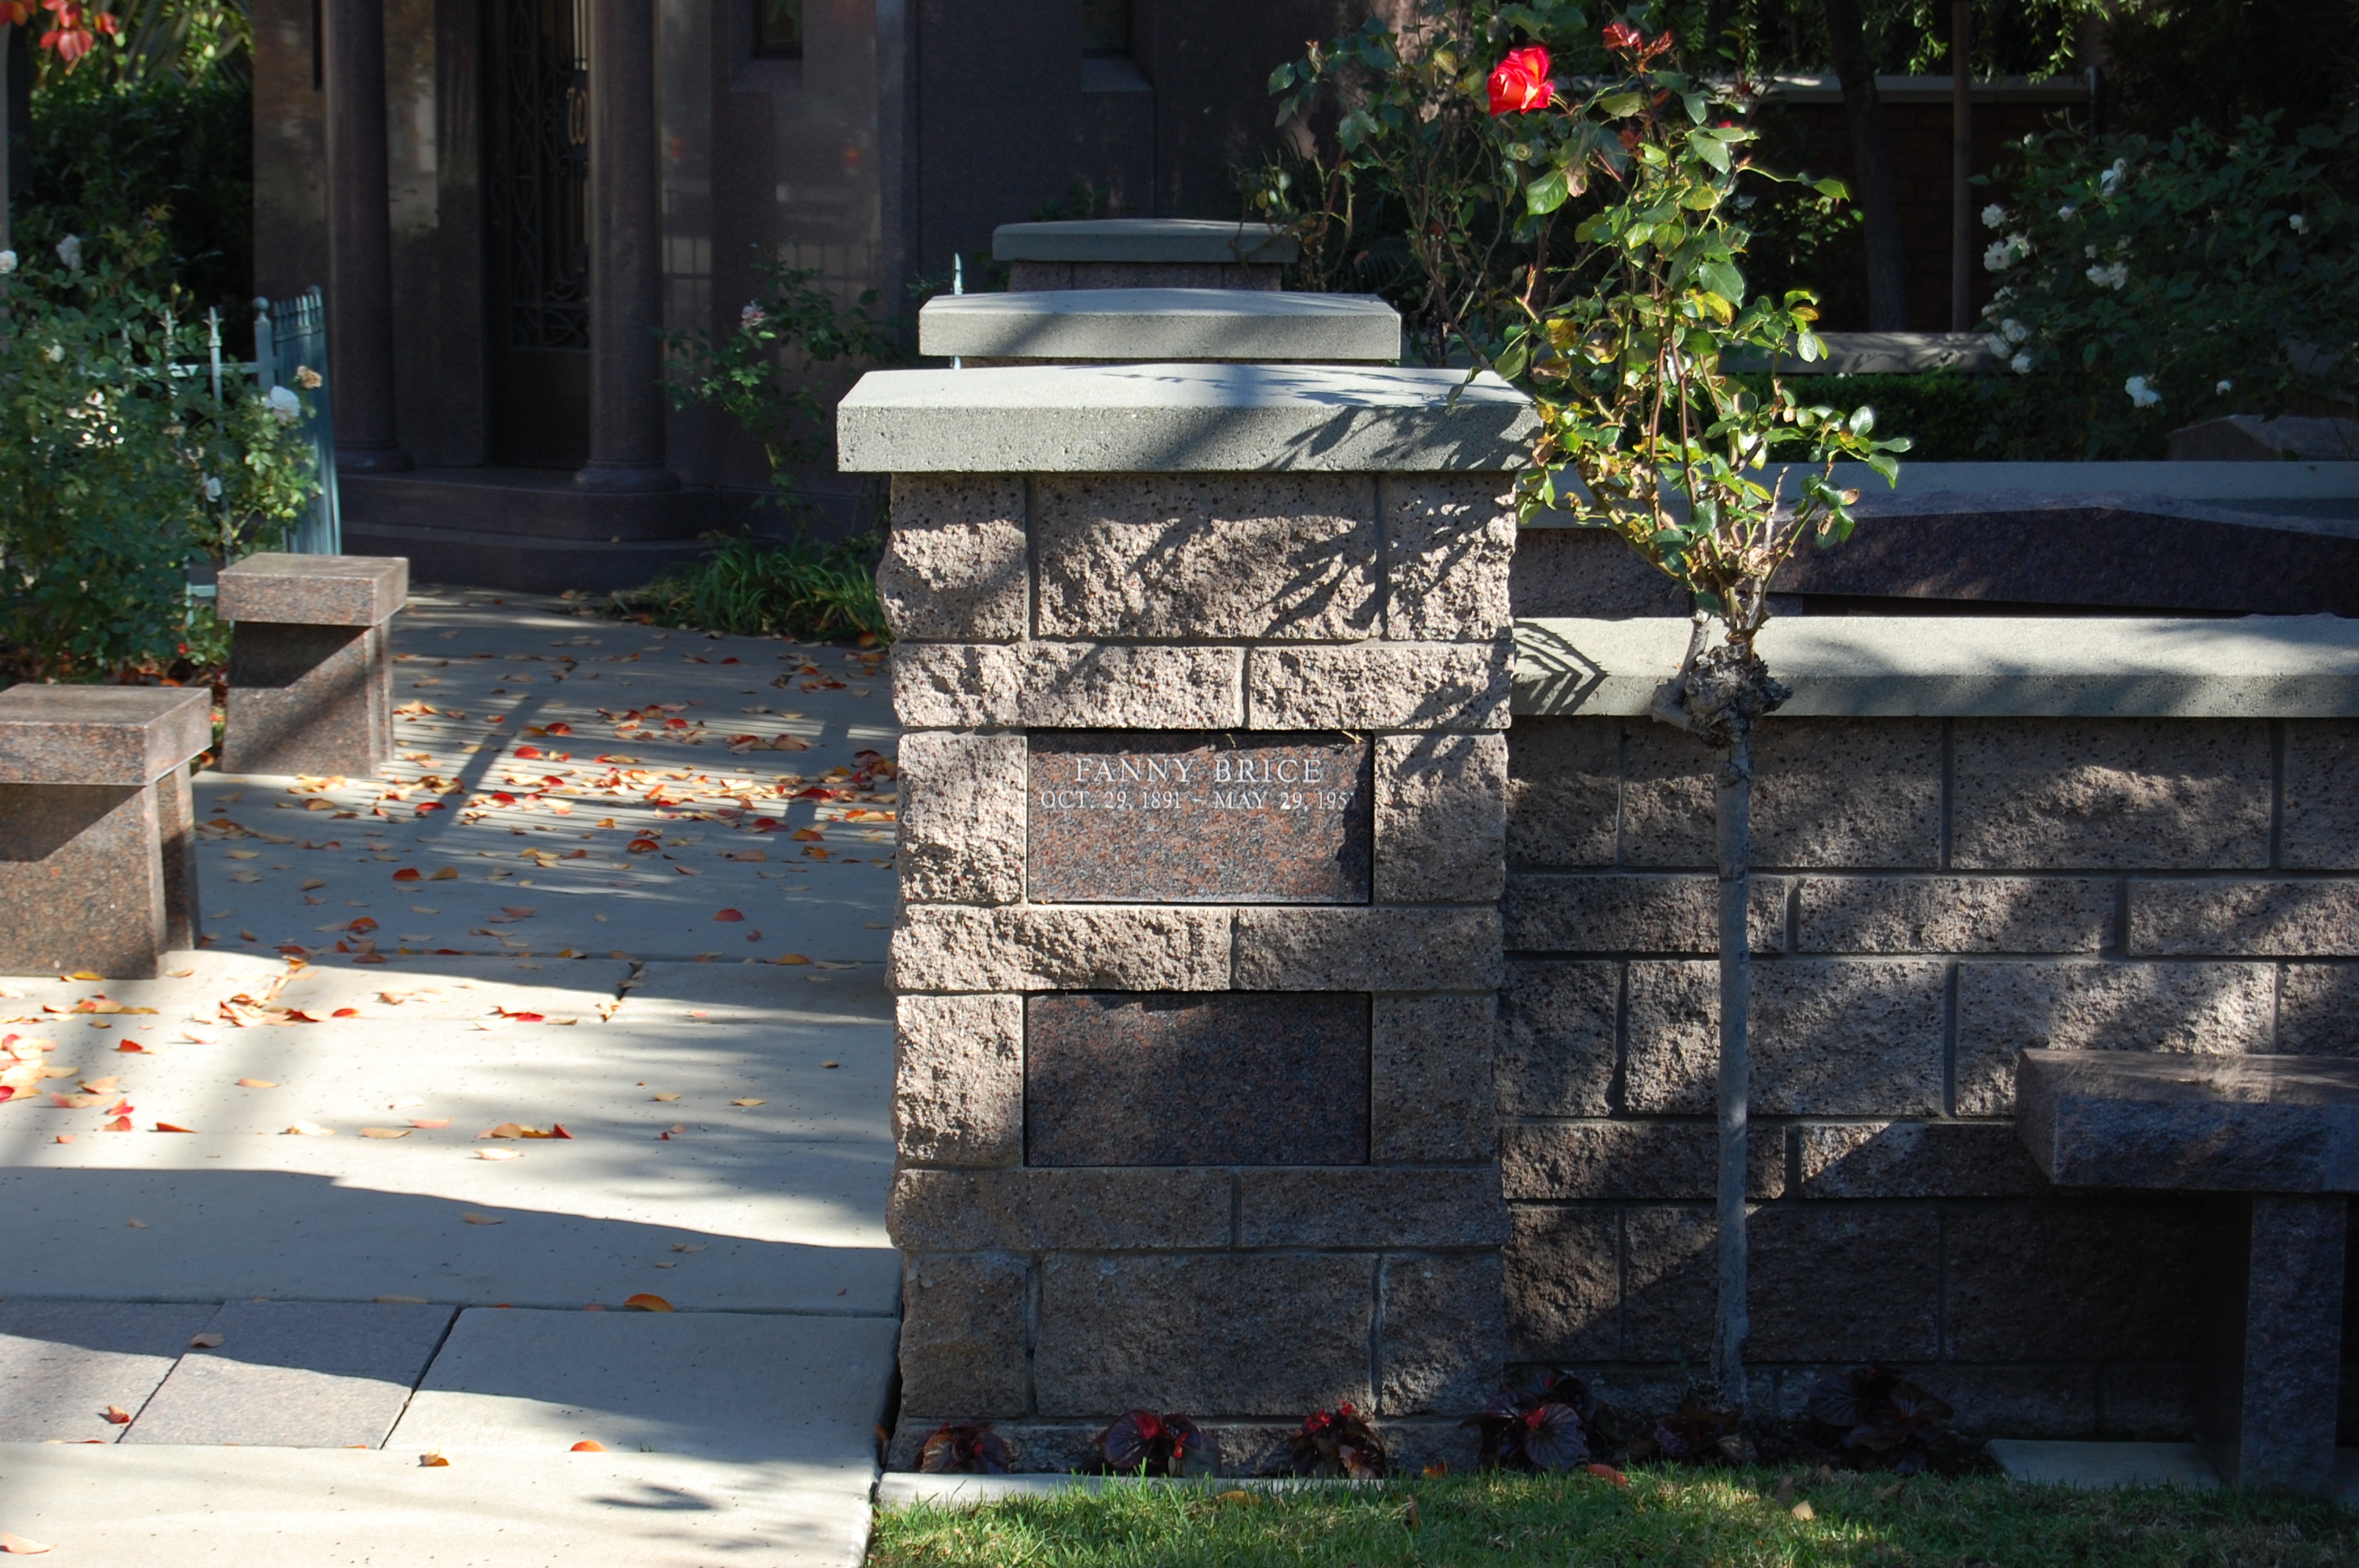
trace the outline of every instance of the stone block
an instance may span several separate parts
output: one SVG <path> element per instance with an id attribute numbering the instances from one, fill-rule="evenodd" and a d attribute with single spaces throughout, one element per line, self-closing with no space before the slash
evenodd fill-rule
<path id="1" fill-rule="evenodd" d="M 1375 747 L 1375 900 L 1379 903 L 1497 903 L 1504 881 L 1506 743 L 1501 735 L 1426 735 L 1378 737 Z"/>
<path id="2" fill-rule="evenodd" d="M 2003 1202 L 1954 1208 L 1945 1217 L 1946 1286 L 1944 1335 L 1950 1357 L 1971 1361 L 2184 1361 L 2192 1346 L 2200 1249 L 2199 1204 L 2167 1198 L 2101 1199 L 2074 1197 Z"/>
<path id="3" fill-rule="evenodd" d="M 2155 880 L 2132 881 L 2129 890 L 2128 951 L 2135 956 L 2277 956 L 2292 957 L 2359 957 L 2359 881 L 2251 881 Z"/>
<path id="4" fill-rule="evenodd" d="M 894 644 L 892 666 L 892 686 L 896 716 L 908 728 L 964 728 L 1013 724 L 1018 721 L 1018 687 L 1022 658 L 1017 649 L 1001 644 L 939 643 L 900 640 Z"/>
<path id="5" fill-rule="evenodd" d="M 1037 1408 L 1046 1417 L 1087 1416 L 1103 1422 L 1135 1408 L 1290 1419 L 1344 1401 L 1374 1409 L 1370 1348 L 1376 1260 L 1374 1254 L 1198 1254 L 1179 1256 L 1051 1256 L 1042 1261 L 1036 1365 Z"/>
<path id="6" fill-rule="evenodd" d="M 1256 648 L 1246 655 L 1245 686 L 1251 728 L 1268 730 L 1505 730 L 1509 722 L 1513 651 L 1511 640 L 1486 643 L 1367 643 L 1321 646 Z"/>
<path id="7" fill-rule="evenodd" d="M 1241 652 L 1233 648 L 1036 643 L 1027 645 L 1017 673 L 1016 713 L 1021 723 L 1037 728 L 1208 730 L 1236 728 L 1243 724 Z"/>
<path id="8" fill-rule="evenodd" d="M 132 1411 L 140 1410 L 187 1347 L 188 1340 L 215 1315 L 216 1304 L 14 1301 L 0 1303 L 0 1378 L 10 1392 L 0 1411 L 0 1444 L 114 1442 L 121 1433 L 103 1413 L 111 1406 Z"/>
<path id="9" fill-rule="evenodd" d="M 1967 963 L 1959 967 L 1954 1077 L 1957 1115 L 2002 1116 L 2011 1113 L 2017 1057 L 2026 1049 L 2160 1051 L 2212 1054 L 2270 1050 L 2275 982 L 2271 965 L 2250 963 L 2126 964 L 2090 961 Z"/>
<path id="10" fill-rule="evenodd" d="M 1027 998 L 1022 1103 L 1026 1164 L 1035 1166 L 1364 1165 L 1370 1157 L 1370 999 L 1351 994 L 1066 992 Z"/>
<path id="11" fill-rule="evenodd" d="M 899 1347 L 902 1411 L 934 1420 L 968 1420 L 1020 1416 L 1028 1410 L 1030 1366 L 1026 1327 L 1030 1287 L 1030 1264 L 1027 1260 L 1003 1253 L 959 1254 L 919 1253 L 905 1256 Z"/>
<path id="12" fill-rule="evenodd" d="M 1938 863 L 1940 839 L 1941 737 L 1938 719 L 1774 719 L 1759 727 L 1754 743 L 1753 860 L 1756 868 L 1930 868 Z M 1715 867 L 1714 754 L 1690 734 L 1652 722 L 1626 728 L 1620 861 L 1628 867 Z"/>
<path id="13" fill-rule="evenodd" d="M 2118 891 L 2112 881 L 2088 878 L 1844 877 L 1814 876 L 1799 879 L 1798 951 L 1812 953 L 2094 953 L 2113 942 Z"/>
<path id="14" fill-rule="evenodd" d="M 179 767 L 212 744 L 210 698 L 203 690 L 151 687 L 25 684 L 0 692 L 0 784 L 144 787 Z"/>
<path id="15" fill-rule="evenodd" d="M 1506 1215 L 1495 1166 L 1392 1167 L 1350 1170 L 1266 1168 L 1239 1173 L 1238 1245 L 1245 1247 L 1400 1248 L 1496 1248 L 1506 1239 Z"/>
<path id="16" fill-rule="evenodd" d="M 878 574 L 879 593 L 897 638 L 974 643 L 1021 640 L 1029 631 L 1028 571 L 1025 481 L 1017 475 L 905 475 L 893 476 L 891 528 Z"/>
<path id="17" fill-rule="evenodd" d="M 2359 871 L 2359 796 L 2349 785 L 2359 766 L 2359 719 L 2295 719 L 2285 722 L 2278 866 L 2299 871 Z"/>
<path id="18" fill-rule="evenodd" d="M 1928 1209 L 1872 1206 L 1808 1206 L 1764 1207 L 1753 1214 L 1749 1227 L 1748 1357 L 1761 1361 L 1837 1360 L 1848 1363 L 1929 1361 L 1940 1353 L 1942 1216 Z"/>
<path id="19" fill-rule="evenodd" d="M 1716 1127 L 1700 1122 L 1645 1121 L 1588 1121 L 1508 1125 L 1502 1130 L 1501 1181 L 1508 1200 L 1679 1201 L 1713 1198 L 1717 1186 L 1718 1144 Z M 1747 1143 L 1749 1196 L 1770 1201 L 1785 1195 L 1788 1139 L 1782 1127 L 1756 1123 L 1750 1128 Z"/>
<path id="20" fill-rule="evenodd" d="M 379 625 L 390 620 L 406 603 L 409 565 L 405 557 L 310 555 L 266 552 L 251 555 L 222 570 L 217 577 L 216 613 L 224 622 L 359 627 Z"/>
<path id="21" fill-rule="evenodd" d="M 175 769 L 158 780 L 152 787 L 155 798 L 165 907 L 164 949 L 173 951 L 192 950 L 197 945 L 199 874 L 192 784 L 193 764 Z"/>
<path id="22" fill-rule="evenodd" d="M 0 974 L 69 973 L 83 969 L 114 979 L 152 979 L 174 924 L 168 896 L 158 788 L 128 785 L 0 784 Z"/>
<path id="23" fill-rule="evenodd" d="M 1236 909 L 1233 983 L 1239 989 L 1299 990 L 1416 990 L 1495 989 L 1502 979 L 1499 912 L 1490 907 L 1303 907 Z"/>
<path id="24" fill-rule="evenodd" d="M 1517 541 L 1516 517 L 1506 476 L 1483 473 L 1437 473 L 1381 480 L 1378 495 L 1384 523 L 1386 593 L 1384 635 L 1390 640 L 1423 642 L 1488 641 L 1512 633 L 1508 577 Z"/>
<path id="25" fill-rule="evenodd" d="M 1377 1413 L 1390 1418 L 1428 1412 L 1459 1416 L 1481 1406 L 1499 1386 L 1506 1357 L 1506 1331 L 1501 1260 L 1496 1254 L 1405 1254 L 1387 1255 L 1380 1268 L 1381 1307 L 1377 1331 Z"/>
<path id="26" fill-rule="evenodd" d="M 1516 1205 L 1510 1207 L 1511 1235 L 1502 1256 L 1509 1360 L 1518 1363 L 1611 1360 L 1622 1355 L 1621 1214 L 1618 1210 Z"/>
<path id="27" fill-rule="evenodd" d="M 1371 1159 L 1378 1163 L 1487 1160 L 1495 1152 L 1498 1103 L 1492 1067 L 1499 1020 L 1494 996 L 1477 995 L 1383 996 L 1373 999 L 1368 1087 Z"/>
<path id="28" fill-rule="evenodd" d="M 1006 991 L 1071 989 L 1158 990 L 1223 990 L 1230 987 L 1231 911 L 1217 908 L 1030 906 L 997 909 L 909 904 L 892 939 L 890 981 L 899 990 Z M 1241 983 L 1241 989 L 1271 989 L 1264 985 Z"/>
<path id="29" fill-rule="evenodd" d="M 1962 1364 L 1951 1361 L 1922 1375 L 1954 1410 L 1957 1429 L 1978 1436 L 2051 1439 L 2086 1439 L 2099 1432 L 2099 1369 L 2093 1366 L 1993 1366 Z"/>
<path id="30" fill-rule="evenodd" d="M 2187 869 L 2258 868 L 2268 863 L 2272 769 L 2268 725 L 2261 720 L 2086 719 L 1959 719 L 1954 731 L 1951 865 L 1972 870 Z"/>
<path id="31" fill-rule="evenodd" d="M 1120 361 L 1145 362 L 1198 361 L 1392 362 L 1401 356 L 1401 322 L 1395 308 L 1375 296 L 1234 288 L 1069 288 L 934 296 L 919 310 L 919 350 L 924 357 L 957 356 L 996 362 Z"/>
<path id="32" fill-rule="evenodd" d="M 1021 734 L 917 731 L 903 737 L 898 755 L 900 795 L 897 860 L 902 897 L 908 902 L 1004 904 L 1020 902 L 1025 892 L 1027 764 L 1026 741 Z"/>
<path id="33" fill-rule="evenodd" d="M 1035 481 L 1038 635 L 1093 639 L 1190 638 L 1343 640 L 1373 634 L 1379 620 L 1375 482 L 1369 475 L 1314 474 L 1140 474 L 1042 475 Z"/>
<path id="34" fill-rule="evenodd" d="M 304 624 L 240 621 L 233 634 L 220 770 L 234 773 L 369 776 L 376 773 L 393 753 L 389 630 L 383 625 Z"/>
<path id="35" fill-rule="evenodd" d="M 1605 868 L 1615 863 L 1619 814 L 1622 738 L 1619 719 L 1517 718 L 1508 730 L 1507 855 L 1516 867 Z"/>
<path id="36" fill-rule="evenodd" d="M 1939 1115 L 1944 1110 L 1944 964 L 1926 959 L 1786 960 L 1754 968 L 1750 1025 L 1752 1101 L 1756 1115 Z M 1626 1032 L 1625 1109 L 1641 1113 L 1705 1114 L 1713 1108 L 1718 1059 L 1718 965 L 1711 961 L 1643 960 L 1629 965 Z"/>
<path id="37" fill-rule="evenodd" d="M 1517 961 L 1508 965 L 1500 1000 L 1501 1025 L 1495 1076 L 1500 1113 L 1509 1116 L 1604 1116 L 1613 1108 L 1613 1085 L 1618 1059 L 1617 1025 L 1623 967 L 1615 962 Z"/>
<path id="38" fill-rule="evenodd" d="M 962 1171 L 905 1169 L 896 1177 L 888 1202 L 887 1226 L 895 1244 L 910 1252 L 1042 1251 L 1053 1249 L 1109 1250 L 1228 1247 L 1232 1238 L 1232 1178 L 1226 1171 L 1157 1169 Z"/>
<path id="39" fill-rule="evenodd" d="M 2359 1057 L 2359 967 L 2293 963 L 2281 966 L 2276 1036 L 2271 1048 L 2292 1054 Z"/>
<path id="40" fill-rule="evenodd" d="M 2017 1130 L 2040 1169 L 2058 1185 L 2304 1194 L 2359 1192 L 2359 1062 L 2276 1054 L 2198 1058 L 2143 1053 L 2042 1051 L 2025 1054 L 2017 1080 Z"/>
<path id="41" fill-rule="evenodd" d="M 1691 598 L 1614 535 L 1597 528 L 1533 526 L 1519 532 L 1510 581 L 1510 602 L 1516 618 L 1626 619 L 1635 617 L 1687 619 Z"/>
<path id="42" fill-rule="evenodd" d="M 2336 1441 L 2349 1201 L 2342 1194 L 2321 1196 L 2225 1194 L 2209 1201 L 2210 1257 L 2205 1261 L 2207 1312 L 2201 1363 L 2194 1380 L 2198 1441 L 2225 1482 L 2241 1487 L 2331 1495 L 2336 1491 Z"/>
<path id="43" fill-rule="evenodd" d="M 1505 913 L 1506 946 L 1513 952 L 1717 954 L 1720 887 L 1717 877 L 1654 873 L 1563 873 L 1518 871 L 1508 880 Z M 1786 908 L 1791 879 L 1757 875 L 1750 880 L 1747 910 L 1748 942 L 1756 954 L 1778 953 L 1785 946 Z"/>
<path id="44" fill-rule="evenodd" d="M 225 1336 L 220 1347 L 185 1354 L 120 1439 L 125 1444 L 287 1447 L 377 1446 L 386 1441 L 440 1345 L 456 1310 L 450 1306 L 312 1302 L 247 1301 L 225 1303 L 206 1325 Z"/>
<path id="45" fill-rule="evenodd" d="M 2185 1441 L 2194 1431 L 2194 1401 L 2189 1366 L 2180 1363 L 2148 1364 L 2109 1362 L 2098 1368 L 2098 1379 L 2103 1414 L 2102 1433 L 2114 1439 Z"/>
<path id="46" fill-rule="evenodd" d="M 1622 1314 L 1624 1360 L 1638 1362 L 1682 1361 L 1698 1365 L 1708 1363 L 1717 1287 L 1716 1227 L 1708 1209 L 1651 1206 L 1625 1210 Z"/>
<path id="47" fill-rule="evenodd" d="M 1908 1121 L 1801 1125 L 1798 1129 L 1799 1195 L 1807 1199 L 2006 1197 L 2029 1195 L 2046 1185 L 2011 1127 L 2006 1124 Z"/>
<path id="48" fill-rule="evenodd" d="M 912 996 L 897 998 L 894 1123 L 900 1159 L 919 1162 L 980 1166 L 1015 1165 L 1022 1160 L 1024 1023 L 1022 998 L 1011 995 Z"/>

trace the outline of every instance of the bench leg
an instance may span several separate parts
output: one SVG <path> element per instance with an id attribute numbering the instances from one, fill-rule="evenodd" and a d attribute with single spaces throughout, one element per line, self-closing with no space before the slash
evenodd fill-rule
<path id="1" fill-rule="evenodd" d="M 172 788 L 169 776 L 160 786 L 0 784 L 0 975 L 59 974 L 87 970 L 109 979 L 153 978 L 166 940 L 168 892 L 160 835 L 158 795 Z"/>
<path id="2" fill-rule="evenodd" d="M 2198 1439 L 2225 1481 L 2239 1487 L 2318 1494 L 2331 1489 L 2334 1469 L 2348 1199 L 2341 1195 L 2228 1195 L 2214 1198 L 2210 1206 L 2209 1307 L 2197 1389 Z"/>
<path id="3" fill-rule="evenodd" d="M 366 627 L 241 622 L 234 630 L 221 769 L 232 773 L 373 776 L 388 758 L 390 739 L 389 639 L 383 625 Z"/>
<path id="4" fill-rule="evenodd" d="M 168 950 L 184 950 L 195 947 L 199 897 L 197 842 L 195 838 L 190 765 L 184 765 L 158 779 L 152 787 L 155 796 L 165 902 L 164 947 Z"/>

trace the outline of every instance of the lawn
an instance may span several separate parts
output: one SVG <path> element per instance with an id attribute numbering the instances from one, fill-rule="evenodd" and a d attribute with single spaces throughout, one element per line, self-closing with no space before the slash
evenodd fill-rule
<path id="1" fill-rule="evenodd" d="M 870 1567 L 1240 1568 L 1256 1564 L 1383 1565 L 1439 1564 L 1731 1568 L 1908 1564 L 1949 1568 L 2202 1564 L 2207 1568 L 2303 1568 L 2359 1563 L 2359 1513 L 2286 1498 L 2158 1489 L 2082 1492 L 1979 1476 L 1951 1479 L 1754 1470 L 1713 1473 L 1636 1469 L 1624 1488 L 1594 1477 L 1492 1475 L 1419 1480 L 1381 1488 L 1320 1487 L 1277 1494 L 1204 1487 L 1111 1487 L 1099 1498 L 1078 1491 L 962 1510 L 919 1506 L 879 1511 Z"/>

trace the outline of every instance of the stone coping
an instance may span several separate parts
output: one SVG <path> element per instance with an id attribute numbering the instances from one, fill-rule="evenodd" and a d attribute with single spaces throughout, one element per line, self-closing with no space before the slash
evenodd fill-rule
<path id="1" fill-rule="evenodd" d="M 1271 224 L 1218 220 L 1124 218 L 1003 224 L 994 231 L 993 255 L 997 261 L 1283 265 L 1299 259 L 1299 241 Z"/>
<path id="2" fill-rule="evenodd" d="M 407 600 L 409 564 L 406 557 L 259 552 L 223 568 L 217 576 L 216 612 L 225 621 L 319 625 L 370 626 L 390 620 Z"/>
<path id="3" fill-rule="evenodd" d="M 1370 472 L 1506 470 L 1523 463 L 1537 420 L 1524 396 L 1493 375 L 1429 368 L 1159 362 L 870 372 L 843 400 L 838 411 L 839 469 L 853 472 L 1168 472 L 1268 470 Z"/>
<path id="4" fill-rule="evenodd" d="M 1973 371 L 1987 368 L 1993 358 L 1986 332 L 1896 331 L 1892 332 L 1827 332 L 1821 335 L 1828 351 L 1821 360 L 1803 362 L 1788 351 L 1777 362 L 1780 374 L 1788 377 L 1841 374 L 1904 374 L 1946 370 Z M 1731 353 L 1725 362 L 1731 369 L 1752 372 L 1770 367 L 1767 352 Z"/>
<path id="5" fill-rule="evenodd" d="M 2163 1052 L 2039 1050 L 2024 1051 L 2017 1073 L 2017 1134 L 2044 1175 L 2060 1186 L 2308 1194 L 2359 1192 L 2359 1062 L 2332 1057 L 2273 1054 L 2212 1056 Z"/>
<path id="6" fill-rule="evenodd" d="M 872 1492 L 876 1506 L 890 1508 L 923 1504 L 938 1507 L 982 1506 L 1012 1498 L 1041 1498 L 1076 1490 L 1096 1496 L 1109 1487 L 1192 1488 L 1216 1492 L 1236 1490 L 1277 1492 L 1347 1487 L 1384 1490 L 1389 1484 L 1383 1480 L 1355 1481 L 1339 1479 L 1255 1476 L 1206 1476 L 1174 1479 L 1076 1473 L 1050 1473 L 989 1476 L 889 1471 L 880 1475 Z"/>
<path id="7" fill-rule="evenodd" d="M 1772 622 L 1759 645 L 1774 674 L 1794 689 L 1780 716 L 2183 718 L 2321 718 L 2359 716 L 2359 622 L 2321 615 L 2213 619 L 2031 617 L 1797 617 Z M 1514 711 L 1520 716 L 1643 716 L 1659 685 L 1677 670 L 1689 633 L 1684 619 L 1528 619 L 1518 622 Z"/>
<path id="8" fill-rule="evenodd" d="M 931 356 L 1115 361 L 1308 361 L 1390 362 L 1400 358 L 1400 322 L 1396 309 L 1375 296 L 1228 289 L 1142 288 L 1049 290 L 937 296 L 919 311 L 919 352 Z"/>
<path id="9" fill-rule="evenodd" d="M 212 743 L 212 702 L 208 689 L 22 684 L 0 691 L 0 784 L 145 786 L 174 770 Z"/>

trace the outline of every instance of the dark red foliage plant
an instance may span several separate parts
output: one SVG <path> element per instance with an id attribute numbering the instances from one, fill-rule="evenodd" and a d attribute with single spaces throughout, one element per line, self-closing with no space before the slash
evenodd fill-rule
<path id="1" fill-rule="evenodd" d="M 1201 1431 L 1184 1414 L 1161 1414 L 1136 1409 L 1116 1419 L 1095 1442 L 1112 1472 L 1170 1477 L 1214 1473 L 1219 1464 L 1217 1445 L 1211 1433 Z"/>
<path id="2" fill-rule="evenodd" d="M 1848 1457 L 1864 1467 L 1885 1467 L 1901 1475 L 1913 1475 L 1942 1462 L 1956 1443 L 1945 1424 L 1955 1412 L 1946 1403 L 1892 1369 L 1869 1365 L 1826 1375 L 1816 1383 L 1806 1411 L 1823 1437 L 1838 1443 Z"/>
<path id="3" fill-rule="evenodd" d="M 941 1425 L 928 1438 L 920 1451 L 919 1467 L 924 1473 L 1000 1475 L 1009 1473 L 1014 1459 L 1010 1445 L 985 1422 L 953 1422 Z"/>
<path id="4" fill-rule="evenodd" d="M 1387 1476 L 1388 1459 L 1380 1439 L 1348 1401 L 1331 1411 L 1314 1411 L 1288 1440 L 1292 1472 L 1299 1477 L 1340 1477 L 1353 1479 L 1379 1479 Z"/>
<path id="5" fill-rule="evenodd" d="M 1479 1428 L 1481 1462 L 1484 1466 L 1520 1471 L 1570 1471 L 1592 1461 L 1591 1425 L 1600 1407 L 1583 1381 L 1568 1374 L 1549 1371 L 1502 1390 L 1461 1426 Z"/>
<path id="6" fill-rule="evenodd" d="M 1630 1453 L 1633 1460 L 1659 1456 L 1689 1464 L 1751 1464 L 1758 1457 L 1754 1444 L 1743 1433 L 1739 1416 L 1734 1412 L 1712 1409 L 1692 1394 L 1671 1411 L 1657 1418 L 1650 1431 L 1632 1442 Z"/>

